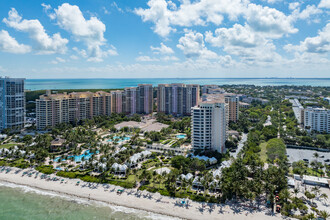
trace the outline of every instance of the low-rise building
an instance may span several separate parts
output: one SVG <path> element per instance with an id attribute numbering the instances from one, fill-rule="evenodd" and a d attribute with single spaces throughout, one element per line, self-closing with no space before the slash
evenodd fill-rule
<path id="1" fill-rule="evenodd" d="M 250 104 L 242 102 L 239 102 L 239 108 L 246 109 L 250 107 Z"/>
<path id="2" fill-rule="evenodd" d="M 315 185 L 329 188 L 330 183 L 330 179 L 324 178 L 313 176 L 303 175 L 303 178 L 301 179 L 300 175 L 298 175 L 294 174 L 294 179 L 302 181 L 305 184 L 311 185 Z"/>
<path id="3" fill-rule="evenodd" d="M 300 103 L 298 99 L 289 99 L 289 100 L 292 104 L 292 108 L 294 112 L 296 118 L 299 124 L 303 124 L 304 122 L 304 108 Z"/>
<path id="4" fill-rule="evenodd" d="M 190 153 L 191 151 L 191 145 L 181 145 L 180 147 L 176 147 L 174 148 L 168 145 L 160 144 L 159 144 L 153 143 L 155 144 L 149 144 L 145 147 L 150 151 L 152 152 L 163 153 L 169 153 L 171 152 L 177 155 L 186 155 Z"/>
<path id="5" fill-rule="evenodd" d="M 63 147 L 66 141 L 66 140 L 61 138 L 57 138 L 51 141 L 51 145 L 50 147 L 52 151 L 56 151 L 60 148 Z"/>
<path id="6" fill-rule="evenodd" d="M 127 172 L 128 166 L 125 164 L 121 164 L 123 165 L 116 163 L 114 163 L 111 167 L 114 171 L 115 175 L 126 175 L 126 170 Z"/>
<path id="7" fill-rule="evenodd" d="M 129 158 L 128 165 L 132 168 L 136 167 L 138 164 L 138 163 L 143 161 L 150 156 L 151 156 L 152 153 L 150 151 L 146 150 L 147 151 L 143 151 L 139 153 L 137 153 L 133 155 Z"/>

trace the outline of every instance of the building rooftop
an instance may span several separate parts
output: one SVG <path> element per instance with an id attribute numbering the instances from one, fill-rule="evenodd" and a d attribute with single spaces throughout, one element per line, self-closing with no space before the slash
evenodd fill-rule
<path id="1" fill-rule="evenodd" d="M 101 91 L 95 92 L 95 93 L 87 91 L 88 92 L 74 92 L 67 94 L 66 92 L 62 93 L 51 94 L 49 90 L 46 94 L 40 96 L 39 99 L 40 100 L 54 100 L 63 99 L 80 98 L 95 97 L 99 97 L 109 95 L 111 94 L 103 91 Z"/>
<path id="2" fill-rule="evenodd" d="M 65 142 L 66 140 L 61 138 L 58 138 L 54 139 L 52 142 L 51 140 L 51 145 L 54 146 L 62 146 Z"/>
<path id="3" fill-rule="evenodd" d="M 206 94 L 208 95 L 203 95 L 202 100 L 199 104 L 204 103 L 208 103 L 212 104 L 217 103 L 225 103 L 225 95 L 223 94 Z"/>

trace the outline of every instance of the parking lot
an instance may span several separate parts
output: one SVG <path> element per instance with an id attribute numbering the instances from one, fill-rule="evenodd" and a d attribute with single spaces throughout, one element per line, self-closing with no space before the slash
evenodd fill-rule
<path id="1" fill-rule="evenodd" d="M 290 163 L 301 160 L 306 159 L 310 162 L 316 159 L 314 156 L 314 153 L 318 152 L 319 158 L 316 160 L 323 163 L 324 163 L 324 160 L 329 159 L 330 159 L 330 152 L 321 152 L 312 150 L 308 150 L 298 149 L 287 148 L 287 155 L 289 155 L 288 159 Z M 328 161 L 327 164 L 330 164 Z"/>

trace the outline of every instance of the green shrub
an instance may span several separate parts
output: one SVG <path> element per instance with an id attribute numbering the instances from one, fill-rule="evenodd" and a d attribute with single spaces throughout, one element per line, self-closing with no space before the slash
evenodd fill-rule
<path id="1" fill-rule="evenodd" d="M 89 176 L 87 175 L 80 178 L 80 179 L 87 182 L 99 182 L 101 181 L 97 178 L 93 176 Z"/>
<path id="2" fill-rule="evenodd" d="M 0 166 L 7 166 L 8 165 L 6 161 L 4 160 L 0 160 Z"/>
<path id="3" fill-rule="evenodd" d="M 41 165 L 43 166 L 36 167 L 36 171 L 37 170 L 42 173 L 47 174 L 51 174 L 55 173 L 55 170 L 54 170 L 52 165 Z"/>
<path id="4" fill-rule="evenodd" d="M 57 175 L 62 177 L 71 178 L 71 179 L 76 178 L 77 174 L 74 172 L 70 172 L 61 171 L 57 172 Z"/>

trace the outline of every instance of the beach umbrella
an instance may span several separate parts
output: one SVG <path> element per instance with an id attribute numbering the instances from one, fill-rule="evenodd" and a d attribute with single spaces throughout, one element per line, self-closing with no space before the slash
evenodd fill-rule
<path id="1" fill-rule="evenodd" d="M 161 200 L 162 198 L 161 194 L 158 192 L 157 191 L 154 195 L 156 199 L 157 200 Z"/>

